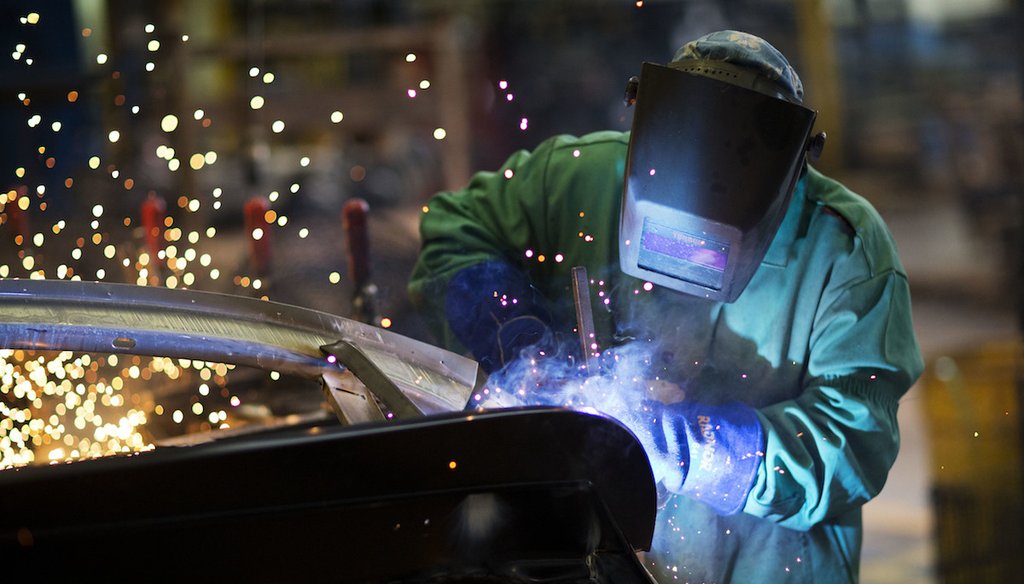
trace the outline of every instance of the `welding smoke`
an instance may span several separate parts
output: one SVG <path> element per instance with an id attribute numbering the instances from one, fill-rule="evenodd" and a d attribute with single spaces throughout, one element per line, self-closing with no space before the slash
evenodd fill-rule
<path id="1" fill-rule="evenodd" d="M 559 406 L 592 413 L 600 413 L 616 419 L 634 434 L 646 452 L 656 481 L 662 481 L 670 488 L 678 488 L 682 481 L 681 457 L 671 440 L 666 444 L 657 405 L 681 400 L 684 396 L 683 388 L 651 374 L 652 348 L 648 343 L 636 342 L 603 351 L 593 372 L 571 356 L 568 350 L 555 355 L 539 353 L 525 354 L 490 376 L 484 388 L 471 398 L 471 407 L 486 409 L 535 405 Z"/>

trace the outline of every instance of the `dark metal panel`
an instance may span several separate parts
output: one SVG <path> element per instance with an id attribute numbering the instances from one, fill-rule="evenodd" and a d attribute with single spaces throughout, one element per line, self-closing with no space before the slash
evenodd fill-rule
<path id="1" fill-rule="evenodd" d="M 656 510 L 654 481 L 643 448 L 626 428 L 611 418 L 562 409 L 532 408 L 481 413 L 437 416 L 379 425 L 294 430 L 47 467 L 30 467 L 0 472 L 0 554 L 16 566 L 39 566 L 48 561 L 86 561 L 90 569 L 109 575 L 111 568 L 135 569 L 162 565 L 177 571 L 170 579 L 228 573 L 259 581 L 280 580 L 367 582 L 452 581 L 441 576 L 485 575 L 506 582 L 648 582 L 633 552 L 650 546 Z M 170 561 L 186 548 L 189 563 Z"/>

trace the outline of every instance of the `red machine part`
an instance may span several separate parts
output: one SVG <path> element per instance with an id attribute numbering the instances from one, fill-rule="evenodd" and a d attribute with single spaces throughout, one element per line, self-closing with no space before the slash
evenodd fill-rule
<path id="1" fill-rule="evenodd" d="M 266 198 L 257 196 L 249 199 L 244 205 L 243 209 L 246 232 L 249 238 L 249 250 L 250 264 L 256 275 L 260 277 L 269 275 L 271 260 L 270 225 L 267 220 L 266 216 L 269 209 L 269 202 Z"/>
<path id="2" fill-rule="evenodd" d="M 166 213 L 166 201 L 151 191 L 141 206 L 140 212 L 142 224 L 145 232 L 146 245 L 154 263 L 159 263 L 158 253 L 163 247 Z"/>
<path id="3" fill-rule="evenodd" d="M 28 237 L 30 233 L 29 216 L 28 211 L 21 208 L 20 199 L 27 197 L 28 190 L 26 186 L 22 185 L 8 190 L 8 199 L 3 208 L 4 213 L 7 215 L 6 222 L 11 233 L 11 237 L 17 241 L 18 236 L 22 236 L 22 240 L 18 244 L 20 245 L 24 243 L 24 238 Z M 10 192 L 15 193 L 16 197 L 10 198 Z"/>
<path id="4" fill-rule="evenodd" d="M 346 234 L 348 254 L 349 275 L 356 289 L 360 289 L 368 282 L 370 275 L 369 242 L 367 220 L 369 205 L 364 199 L 354 198 L 347 201 L 343 207 L 343 228 Z"/>

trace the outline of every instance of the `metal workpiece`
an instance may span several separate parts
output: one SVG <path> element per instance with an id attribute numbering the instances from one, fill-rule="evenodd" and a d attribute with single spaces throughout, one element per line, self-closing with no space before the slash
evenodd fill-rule
<path id="1" fill-rule="evenodd" d="M 323 312 L 275 302 L 216 293 L 121 284 L 55 280 L 0 280 L 0 348 L 130 354 L 194 359 L 255 367 L 260 369 L 315 378 L 327 373 L 343 376 L 347 368 L 396 417 L 462 410 L 478 382 L 478 364 L 470 359 L 383 329 Z"/>
<path id="2" fill-rule="evenodd" d="M 325 371 L 322 376 L 326 398 L 342 422 L 346 424 L 379 421 L 392 417 L 410 417 L 422 415 L 423 411 L 392 382 L 390 378 L 385 374 L 351 342 L 340 341 L 321 349 L 328 355 L 328 359 L 345 365 L 334 371 Z M 447 411 L 460 408 L 446 408 L 441 403 L 438 411 Z"/>

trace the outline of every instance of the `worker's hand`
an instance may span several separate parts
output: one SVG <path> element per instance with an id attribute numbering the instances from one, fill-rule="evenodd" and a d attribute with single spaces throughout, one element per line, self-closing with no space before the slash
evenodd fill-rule
<path id="1" fill-rule="evenodd" d="M 449 282 L 445 301 L 446 319 L 453 333 L 488 373 L 495 372 L 512 362 L 532 355 L 524 355 L 525 350 L 537 356 L 548 354 L 553 346 L 553 339 L 549 327 L 551 318 L 542 295 L 530 284 L 526 274 L 511 264 L 501 261 L 489 261 L 473 265 L 456 273 Z"/>
<path id="2" fill-rule="evenodd" d="M 552 355 L 555 350 L 554 336 L 547 324 L 539 318 L 530 314 L 515 317 L 499 325 L 496 335 L 496 342 L 501 364 L 505 365 L 519 359 L 543 359 Z"/>
<path id="3" fill-rule="evenodd" d="M 626 423 L 638 438 L 647 453 L 655 480 L 663 485 L 669 492 L 679 493 L 685 479 L 689 457 L 687 433 L 683 428 L 674 427 L 673 415 L 668 411 L 669 406 L 657 400 L 645 400 L 640 407 L 640 415 Z"/>
<path id="4" fill-rule="evenodd" d="M 709 493 L 716 493 L 715 497 L 702 499 L 722 514 L 732 514 L 741 510 L 760 457 L 765 447 L 764 432 L 757 412 L 750 406 L 736 402 L 713 405 L 685 400 L 670 404 L 650 400 L 643 402 L 641 416 L 623 421 L 637 436 L 646 451 L 655 475 L 669 491 L 703 497 Z"/>

